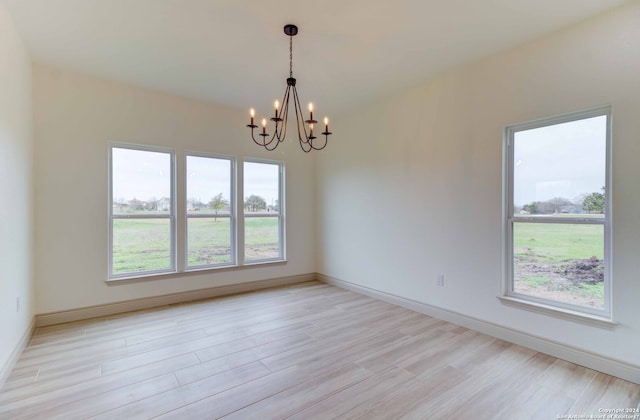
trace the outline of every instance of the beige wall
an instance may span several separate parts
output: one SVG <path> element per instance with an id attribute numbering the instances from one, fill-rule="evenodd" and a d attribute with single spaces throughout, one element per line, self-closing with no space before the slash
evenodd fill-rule
<path id="1" fill-rule="evenodd" d="M 269 153 L 254 145 L 245 126 L 249 117 L 247 110 L 217 106 L 133 87 L 36 64 L 33 70 L 35 158 L 37 313 L 45 313 L 211 287 L 314 272 L 314 158 L 300 151 L 297 143 L 287 142 L 276 151 Z M 281 160 L 286 164 L 287 264 L 235 270 L 209 271 L 198 274 L 180 275 L 135 282 L 107 284 L 107 154 L 110 141 L 125 142 L 170 147 L 176 149 L 180 171 L 185 150 L 227 154 L 240 158 L 253 157 Z M 179 222 L 178 236 L 184 235 L 184 225 Z"/>
<path id="2" fill-rule="evenodd" d="M 334 278 L 411 299 L 556 342 L 640 366 L 640 282 L 638 264 L 640 245 L 640 137 L 640 47 L 640 1 L 501 54 L 469 65 L 410 90 L 376 102 L 356 112 L 334 119 L 333 130 L 340 137 L 317 160 L 318 248 L 318 271 Z M 593 327 L 502 305 L 496 297 L 501 292 L 502 130 L 506 125 L 608 104 L 613 108 L 613 310 L 618 326 L 612 329 Z M 436 287 L 436 275 L 445 274 L 445 287 Z"/>
<path id="3" fill-rule="evenodd" d="M 7 11 L 0 3 L 0 193 L 1 200 L 0 209 L 0 373 L 30 325 L 34 313 L 33 298 L 33 202 L 32 169 L 33 154 L 31 100 L 31 67 L 29 57 Z M 20 307 L 17 311 L 16 298 L 20 298 Z"/>

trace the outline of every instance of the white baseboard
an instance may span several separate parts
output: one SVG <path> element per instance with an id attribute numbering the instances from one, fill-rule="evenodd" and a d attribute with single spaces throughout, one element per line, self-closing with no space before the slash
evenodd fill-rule
<path id="1" fill-rule="evenodd" d="M 31 321 L 27 329 L 16 346 L 8 359 L 4 364 L 0 370 L 0 390 L 3 386 L 15 366 L 23 351 L 26 347 L 35 329 L 35 316 Z"/>
<path id="2" fill-rule="evenodd" d="M 38 327 L 51 325 L 122 313 L 173 304 L 199 300 L 221 296 L 305 282 L 316 280 L 316 273 L 306 274 L 235 284 L 170 294 L 146 298 L 136 299 L 106 304 L 36 315 L 35 324 Z"/>
<path id="3" fill-rule="evenodd" d="M 550 340 L 525 333 L 452 311 L 433 306 L 413 300 L 334 278 L 317 272 L 316 277 L 319 281 L 365 295 L 421 313 L 442 320 L 458 325 L 540 352 L 592 369 L 635 383 L 640 385 L 640 366 L 593 353 Z"/>

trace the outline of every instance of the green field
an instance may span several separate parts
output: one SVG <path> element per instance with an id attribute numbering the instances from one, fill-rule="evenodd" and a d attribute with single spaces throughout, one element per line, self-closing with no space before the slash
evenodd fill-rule
<path id="1" fill-rule="evenodd" d="M 517 251 L 531 250 L 537 260 L 554 263 L 570 260 L 583 259 L 595 256 L 602 259 L 604 255 L 603 225 L 573 224 L 526 223 L 514 223 L 514 244 Z M 526 253 L 522 256 L 526 258 Z"/>
<path id="2" fill-rule="evenodd" d="M 120 274 L 169 269 L 171 264 L 170 251 L 170 227 L 168 219 L 115 219 L 113 226 L 113 274 Z M 188 246 L 187 258 L 189 267 L 194 267 L 231 262 L 230 238 L 230 222 L 228 218 L 190 218 L 188 222 Z M 245 260 L 254 260 L 278 257 L 278 217 L 256 217 L 245 219 Z"/>
<path id="3" fill-rule="evenodd" d="M 602 308 L 604 304 L 604 286 L 602 280 L 604 250 L 603 225 L 571 224 L 514 223 L 514 291 L 573 304 Z"/>

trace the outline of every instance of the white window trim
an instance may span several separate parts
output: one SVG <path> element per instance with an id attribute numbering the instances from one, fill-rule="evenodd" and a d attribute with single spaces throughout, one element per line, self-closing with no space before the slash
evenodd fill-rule
<path id="1" fill-rule="evenodd" d="M 244 162 L 278 165 L 279 183 L 278 187 L 279 189 L 278 199 L 279 207 L 278 214 L 256 215 L 251 215 L 245 214 L 244 203 L 244 179 L 237 182 L 240 187 L 238 189 L 238 211 L 242 210 L 242 221 L 238 224 L 242 226 L 242 232 L 238 232 L 238 249 L 242 254 L 242 265 L 248 266 L 272 262 L 279 262 L 286 261 L 285 226 L 285 214 L 286 210 L 285 201 L 285 165 L 283 161 L 254 158 L 243 158 L 241 163 L 238 164 L 243 166 L 242 173 L 243 179 L 244 177 Z M 244 238 L 244 225 L 245 218 L 252 218 L 254 217 L 276 217 L 279 219 L 278 228 L 279 252 L 278 257 L 250 260 L 245 259 L 244 251 L 245 247 Z"/>
<path id="2" fill-rule="evenodd" d="M 612 297 L 611 264 L 612 259 L 611 246 L 611 205 L 612 201 L 611 176 L 611 149 L 612 115 L 610 105 L 512 125 L 505 128 L 503 138 L 503 232 L 502 295 L 497 297 L 504 303 L 526 308 L 537 312 L 554 315 L 566 319 L 575 320 L 580 319 L 594 325 L 614 325 L 611 295 Z M 605 217 L 601 219 L 574 217 L 559 218 L 547 217 L 543 219 L 514 215 L 513 202 L 514 152 L 513 139 L 516 132 L 589 118 L 598 116 L 607 116 L 606 138 L 605 201 Z M 524 294 L 513 291 L 513 222 L 581 224 L 599 224 L 604 226 L 604 310 L 590 308 Z"/>
<path id="3" fill-rule="evenodd" d="M 185 222 L 184 235 L 185 239 L 184 246 L 184 272 L 201 271 L 219 268 L 232 267 L 237 266 L 237 217 L 236 208 L 237 204 L 236 195 L 236 168 L 237 164 L 234 156 L 193 151 L 185 151 L 184 156 L 184 168 L 183 175 L 185 195 L 184 205 L 185 217 Z M 207 214 L 189 214 L 187 210 L 188 200 L 187 186 L 188 178 L 188 165 L 187 161 L 189 156 L 225 160 L 230 161 L 230 193 L 229 202 L 231 207 L 229 215 L 216 215 L 217 218 L 230 218 L 230 239 L 231 261 L 223 263 L 189 266 L 188 259 L 188 247 L 189 241 L 188 218 L 211 218 L 215 215 Z"/>
<path id="4" fill-rule="evenodd" d="M 161 147 L 118 142 L 110 142 L 108 146 L 108 249 L 108 268 L 107 281 L 137 278 L 150 277 L 165 274 L 172 274 L 177 272 L 176 237 L 176 155 L 174 149 Z M 161 153 L 166 153 L 170 155 L 170 173 L 171 209 L 169 215 L 114 215 L 113 210 L 113 148 L 121 148 L 125 149 Z M 113 274 L 113 221 L 119 219 L 170 219 L 170 268 L 162 270 L 155 270 L 117 274 Z"/>

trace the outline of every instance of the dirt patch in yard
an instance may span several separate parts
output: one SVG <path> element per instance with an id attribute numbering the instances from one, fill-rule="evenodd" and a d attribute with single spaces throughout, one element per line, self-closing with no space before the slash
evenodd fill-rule
<path id="1" fill-rule="evenodd" d="M 604 279 L 604 261 L 594 256 L 587 259 L 553 264 L 549 263 L 534 262 L 516 258 L 515 267 L 515 281 L 514 288 L 516 292 L 522 293 L 573 304 L 599 308 L 603 307 L 603 298 L 597 285 L 602 283 Z"/>

